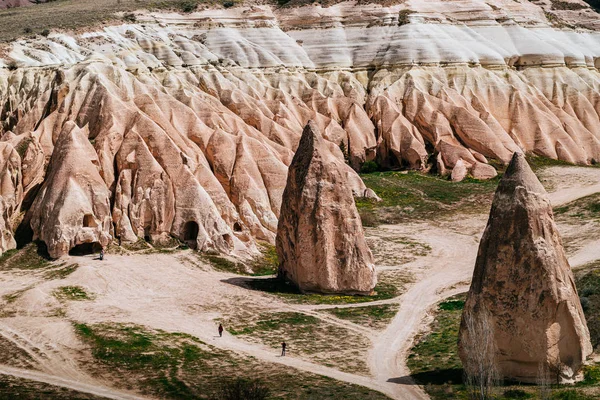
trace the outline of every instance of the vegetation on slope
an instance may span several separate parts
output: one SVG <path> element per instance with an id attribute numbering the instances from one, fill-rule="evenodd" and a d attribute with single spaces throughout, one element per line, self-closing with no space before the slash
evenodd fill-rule
<path id="1" fill-rule="evenodd" d="M 280 342 L 285 341 L 287 345 L 287 354 L 308 358 L 319 364 L 335 368 L 345 372 L 368 375 L 369 371 L 366 362 L 366 350 L 370 345 L 370 341 L 361 335 L 343 327 L 326 322 L 312 315 L 308 315 L 300 312 L 265 312 L 257 315 L 249 313 L 237 316 L 224 322 L 228 332 L 249 341 L 263 344 L 273 348 L 274 353 L 281 350 Z"/>
<path id="2" fill-rule="evenodd" d="M 235 0 L 105 0 L 101 1 L 93 0 L 58 0 L 29 7 L 12 8 L 0 11 L 0 41 L 11 41 L 23 36 L 42 35 L 47 36 L 49 32 L 44 31 L 61 30 L 71 30 L 91 27 L 116 22 L 136 22 L 135 10 L 147 9 L 152 11 L 169 10 L 185 13 L 194 11 L 200 4 L 205 5 L 231 7 L 235 4 Z"/>
<path id="3" fill-rule="evenodd" d="M 493 194 L 497 186 L 499 178 L 483 181 L 468 178 L 461 182 L 455 183 L 443 177 L 411 171 L 389 171 L 383 172 L 362 173 L 361 177 L 367 187 L 371 188 L 383 200 L 379 202 L 364 198 L 356 198 L 356 204 L 365 226 L 374 226 L 387 223 L 391 224 L 403 222 L 408 220 L 437 218 L 453 215 L 459 212 L 485 212 L 489 208 Z"/>
<path id="4" fill-rule="evenodd" d="M 137 325 L 75 324 L 76 331 L 82 340 L 89 345 L 93 359 L 86 364 L 88 369 L 98 376 L 112 382 L 119 387 L 139 391 L 146 395 L 167 399 L 207 399 L 218 398 L 224 382 L 240 377 L 249 380 L 259 380 L 270 392 L 270 398 L 303 399 L 357 399 L 373 400 L 388 399 L 384 395 L 362 387 L 341 382 L 328 378 L 296 370 L 285 366 L 259 362 L 254 357 L 246 357 L 214 347 L 186 334 L 149 330 Z"/>

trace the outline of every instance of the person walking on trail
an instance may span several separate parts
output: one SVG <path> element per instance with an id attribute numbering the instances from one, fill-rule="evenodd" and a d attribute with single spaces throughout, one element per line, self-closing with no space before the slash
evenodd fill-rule
<path id="1" fill-rule="evenodd" d="M 100 260 L 103 260 L 104 258 L 104 251 L 105 250 L 101 249 L 99 257 Z"/>
<path id="2" fill-rule="evenodd" d="M 219 324 L 218 331 L 220 337 L 222 337 L 222 336 L 224 329 L 222 325 L 223 324 Z"/>
<path id="3" fill-rule="evenodd" d="M 282 349 L 282 353 L 281 355 L 282 357 L 286 355 L 286 349 L 287 345 L 286 345 L 285 341 L 281 343 Z"/>

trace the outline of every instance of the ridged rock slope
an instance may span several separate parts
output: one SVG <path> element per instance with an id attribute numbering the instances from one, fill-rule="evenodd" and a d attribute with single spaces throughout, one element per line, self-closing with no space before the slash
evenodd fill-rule
<path id="1" fill-rule="evenodd" d="M 366 243 L 361 222 L 348 181 L 345 165 L 339 154 L 339 149 L 334 145 L 325 141 L 314 122 L 309 121 L 303 132 L 298 148 L 290 165 L 277 232 L 276 247 L 280 262 L 278 275 L 291 282 L 303 291 L 325 293 L 370 294 L 375 287 L 376 277 L 372 255 Z"/>
<path id="2" fill-rule="evenodd" d="M 486 229 L 481 240 L 472 282 L 463 313 L 459 335 L 459 353 L 466 371 L 478 371 L 482 361 L 475 352 L 479 352 L 481 343 L 490 340 L 494 345 L 487 348 L 495 353 L 482 356 L 495 359 L 500 374 L 504 379 L 522 382 L 539 383 L 539 379 L 552 378 L 552 382 L 571 382 L 582 379 L 581 367 L 592 350 L 589 333 L 575 285 L 573 275 L 565 254 L 553 217 L 552 207 L 544 189 L 522 154 L 516 153 L 497 188 Z"/>
<path id="3" fill-rule="evenodd" d="M 357 171 L 365 161 L 375 160 L 384 167 L 408 167 L 451 175 L 457 164 L 456 176 L 493 177 L 497 172 L 487 163 L 490 157 L 506 164 L 515 150 L 585 164 L 600 161 L 600 39 L 598 14 L 579 0 L 571 0 L 581 10 L 553 10 L 554 3 L 468 0 L 459 2 L 408 2 L 387 7 L 375 4 L 340 3 L 330 7 L 277 8 L 267 5 L 205 10 L 189 14 L 137 13 L 138 22 L 106 27 L 75 35 L 53 32 L 46 38 L 22 39 L 8 46 L 0 67 L 0 135 L 22 158 L 14 182 L 16 196 L 4 202 L 3 222 L 6 240 L 0 251 L 12 246 L 11 234 L 20 220 L 31 221 L 31 213 L 23 216 L 37 197 L 57 142 L 69 121 L 88 134 L 89 143 L 97 155 L 96 167 L 110 199 L 111 236 L 128 241 L 143 237 L 159 241 L 175 235 L 205 250 L 251 255 L 256 239 L 274 242 L 287 169 L 307 120 L 314 120 L 325 138 L 344 150 L 349 165 Z M 350 173 L 351 186 L 356 196 L 369 194 L 357 174 Z M 562 29 L 551 25 L 563 20 Z"/>

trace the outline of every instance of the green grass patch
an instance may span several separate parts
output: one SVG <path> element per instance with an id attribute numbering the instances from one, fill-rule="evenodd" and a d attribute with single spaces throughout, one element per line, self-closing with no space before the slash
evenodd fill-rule
<path id="1" fill-rule="evenodd" d="M 64 279 L 76 270 L 80 266 L 74 262 L 73 264 L 66 265 L 62 264 L 51 270 L 46 272 L 44 276 L 47 279 Z"/>
<path id="2" fill-rule="evenodd" d="M 0 270 L 39 270 L 50 266 L 49 261 L 41 255 L 42 251 L 35 243 L 31 243 L 20 249 L 7 250 L 0 258 Z"/>
<path id="3" fill-rule="evenodd" d="M 459 326 L 466 295 L 462 293 L 439 304 L 435 320 L 431 328 L 431 332 L 417 339 L 417 343 L 413 348 L 408 358 L 407 364 L 411 371 L 415 375 L 417 380 L 424 384 L 431 383 L 443 384 L 447 382 L 456 383 L 462 383 L 462 365 L 458 355 L 457 343 Z"/>
<path id="4" fill-rule="evenodd" d="M 366 352 L 371 343 L 367 338 L 346 328 L 320 319 L 315 316 L 298 312 L 267 312 L 256 314 L 243 312 L 222 322 L 229 333 L 241 337 L 245 340 L 262 344 L 270 347 L 277 352 L 281 352 L 281 342 L 285 341 L 287 345 L 287 352 L 306 356 L 316 363 L 352 373 L 368 374 L 369 370 L 366 364 Z"/>
<path id="5" fill-rule="evenodd" d="M 600 194 L 597 193 L 592 195 L 580 198 L 565 205 L 555 208 L 554 211 L 555 215 L 560 218 L 566 218 L 584 221 L 586 222 L 591 221 L 600 221 Z"/>
<path id="6" fill-rule="evenodd" d="M 279 262 L 275 246 L 266 243 L 260 244 L 261 250 L 261 255 L 246 263 L 220 255 L 204 254 L 198 255 L 201 260 L 210 264 L 215 269 L 220 271 L 249 276 L 263 276 L 274 275 L 277 271 Z"/>
<path id="7" fill-rule="evenodd" d="M 365 185 L 374 191 L 383 201 L 378 202 L 365 198 L 356 198 L 355 202 L 365 226 L 374 226 L 385 223 L 398 223 L 406 220 L 438 218 L 442 215 L 449 215 L 458 211 L 472 212 L 477 211 L 485 211 L 489 208 L 493 194 L 497 186 L 499 178 L 483 181 L 468 178 L 461 182 L 454 183 L 446 178 L 412 171 L 390 171 L 386 172 L 375 172 L 361 175 Z"/>
<path id="8" fill-rule="evenodd" d="M 87 300 L 91 300 L 93 297 L 85 291 L 85 289 L 79 286 L 63 286 L 54 290 L 53 294 L 57 299 L 62 300 L 69 300 L 76 301 Z"/>
<path id="9" fill-rule="evenodd" d="M 385 283 L 378 284 L 375 288 L 375 294 L 370 296 L 352 295 L 345 295 L 309 293 L 301 293 L 295 286 L 290 283 L 277 278 L 267 278 L 265 279 L 257 279 L 244 281 L 244 285 L 253 290 L 261 291 L 277 295 L 286 300 L 294 303 L 317 304 L 339 304 L 360 303 L 393 298 L 399 295 L 399 291 L 397 287 L 393 285 Z"/>
<path id="10" fill-rule="evenodd" d="M 380 329 L 385 327 L 397 313 L 397 305 L 385 304 L 383 305 L 379 305 L 360 307 L 336 308 L 325 310 L 340 319 L 348 320 L 354 323 L 373 328 Z"/>
<path id="11" fill-rule="evenodd" d="M 245 326 L 239 329 L 232 328 L 227 331 L 233 335 L 249 335 L 258 332 L 276 331 L 283 328 L 287 329 L 291 327 L 295 329 L 305 329 L 312 330 L 311 326 L 319 324 L 319 319 L 315 317 L 295 312 L 281 312 L 283 313 L 269 314 L 268 318 L 259 320 L 252 326 Z"/>
<path id="12" fill-rule="evenodd" d="M 158 331 L 135 325 L 75 324 L 75 332 L 89 346 L 93 359 L 83 364 L 90 372 L 120 388 L 140 391 L 143 395 L 164 399 L 212 399 L 220 393 L 223 385 L 239 378 L 247 380 L 258 380 L 272 393 L 270 398 L 301 399 L 320 399 L 379 400 L 388 398 L 375 391 L 279 365 L 259 361 L 253 357 L 248 357 L 214 347 L 186 334 Z"/>
<path id="13" fill-rule="evenodd" d="M 73 390 L 36 381 L 4 375 L 0 375 L 0 399 L 7 399 L 32 400 L 50 399 L 55 400 L 105 400 L 106 398 L 80 392 Z"/>

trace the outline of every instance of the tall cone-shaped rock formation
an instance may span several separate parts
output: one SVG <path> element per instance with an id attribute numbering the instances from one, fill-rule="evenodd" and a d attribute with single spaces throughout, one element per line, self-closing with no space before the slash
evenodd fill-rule
<path id="1" fill-rule="evenodd" d="M 368 294 L 373 290 L 376 280 L 372 255 L 366 244 L 360 218 L 355 207 L 352 190 L 349 184 L 348 170 L 339 156 L 339 148 L 323 139 L 315 123 L 310 120 L 304 129 L 298 148 L 289 168 L 286 188 L 284 190 L 276 241 L 277 252 L 280 260 L 279 275 L 297 285 L 301 290 L 328 293 L 341 293 Z"/>
<path id="2" fill-rule="evenodd" d="M 459 353 L 466 371 L 477 373 L 477 368 L 490 360 L 477 360 L 482 357 L 494 358 L 499 373 L 504 379 L 535 383 L 543 370 L 555 381 L 571 382 L 579 379 L 581 365 L 592 351 L 589 333 L 571 272 L 553 216 L 552 209 L 545 190 L 521 154 L 516 152 L 496 191 L 487 226 L 481 241 L 471 286 L 463 314 L 459 335 Z M 474 354 L 485 341 L 491 341 L 490 354 Z M 483 327 L 480 333 L 472 326 Z"/>

